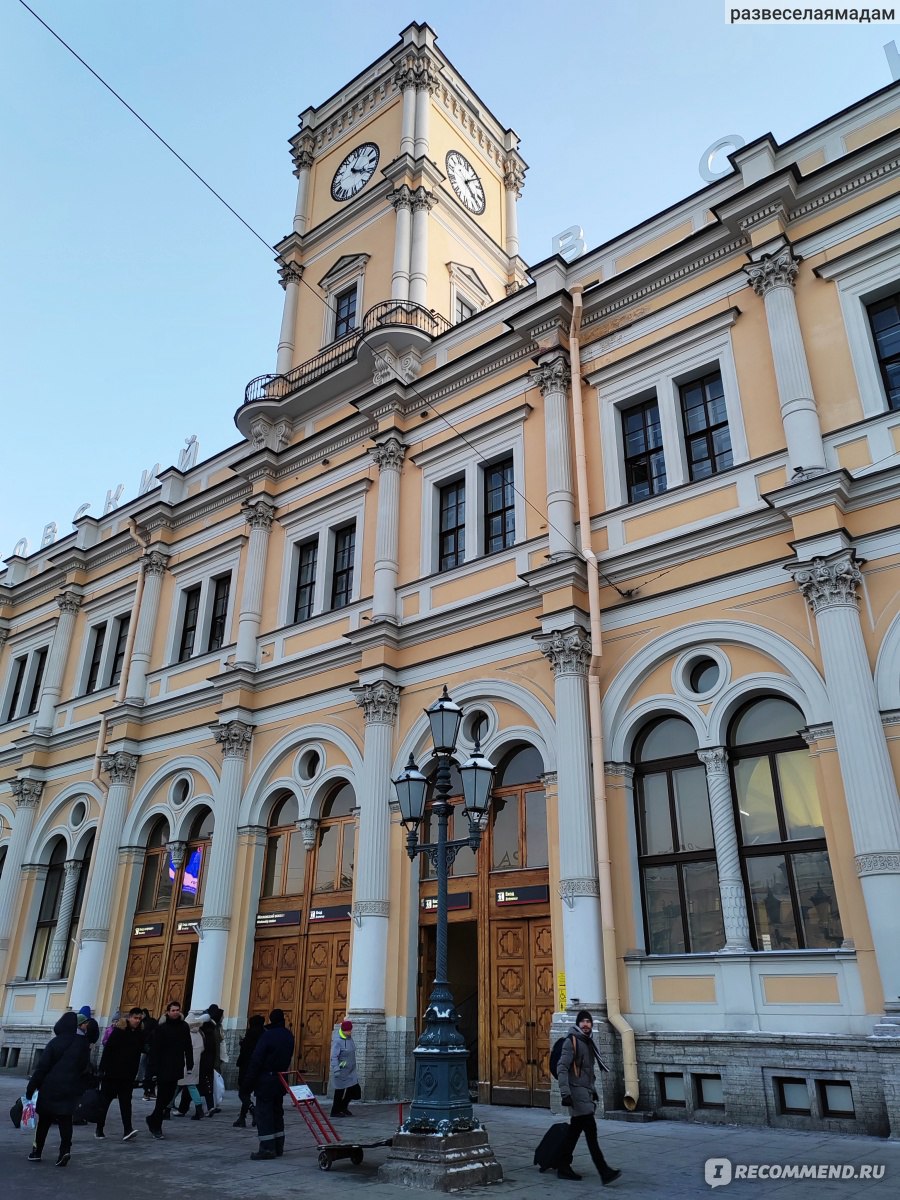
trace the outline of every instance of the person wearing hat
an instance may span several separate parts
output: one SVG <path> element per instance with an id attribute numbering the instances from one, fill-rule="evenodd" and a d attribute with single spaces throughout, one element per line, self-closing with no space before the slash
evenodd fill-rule
<path id="1" fill-rule="evenodd" d="M 77 1025 L 77 1033 L 87 1038 L 89 1046 L 93 1046 L 100 1038 L 100 1030 L 99 1025 L 92 1015 L 91 1006 L 85 1005 L 78 1010 L 76 1015 Z"/>
<path id="2" fill-rule="evenodd" d="M 339 1029 L 335 1031 L 331 1048 L 331 1081 L 334 1088 L 331 1118 L 354 1116 L 348 1107 L 350 1099 L 360 1099 L 361 1093 L 356 1062 L 356 1049 L 352 1034 L 352 1022 L 346 1019 L 341 1022 Z"/>
<path id="3" fill-rule="evenodd" d="M 284 1123 L 283 1108 L 284 1088 L 278 1073 L 290 1070 L 294 1052 L 294 1036 L 285 1026 L 285 1015 L 282 1009 L 274 1009 L 269 1015 L 269 1024 L 264 1030 L 254 1051 L 247 1071 L 245 1088 L 255 1093 L 256 1124 L 259 1143 L 258 1150 L 249 1156 L 254 1160 L 269 1160 L 284 1154 Z"/>
<path id="4" fill-rule="evenodd" d="M 575 1025 L 565 1040 L 559 1060 L 557 1077 L 560 1089 L 562 1106 L 570 1108 L 572 1113 L 567 1140 L 559 1155 L 557 1174 L 561 1179 L 578 1180 L 582 1178 L 571 1167 L 574 1149 L 583 1131 L 591 1157 L 604 1185 L 613 1183 L 622 1173 L 608 1165 L 599 1146 L 595 1114 L 596 1102 L 598 1098 L 595 1081 L 595 1066 L 607 1069 L 600 1058 L 592 1039 L 593 1019 L 590 1011 L 582 1010 L 577 1013 Z"/>

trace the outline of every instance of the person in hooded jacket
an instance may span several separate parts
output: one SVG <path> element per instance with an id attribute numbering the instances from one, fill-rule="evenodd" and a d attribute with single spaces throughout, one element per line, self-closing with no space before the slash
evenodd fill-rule
<path id="1" fill-rule="evenodd" d="M 586 1009 L 577 1013 L 575 1025 L 565 1040 L 558 1064 L 558 1078 L 562 1105 L 572 1109 L 568 1138 L 559 1155 L 558 1176 L 563 1179 L 577 1180 L 581 1178 L 571 1167 L 573 1153 L 580 1135 L 584 1133 L 591 1157 L 604 1185 L 611 1183 L 620 1177 L 621 1172 L 608 1165 L 599 1146 L 595 1115 L 595 1108 L 598 1097 L 595 1078 L 595 1065 L 605 1069 L 592 1040 L 593 1017 Z"/>
<path id="2" fill-rule="evenodd" d="M 269 1016 L 269 1022 L 254 1050 L 247 1072 L 246 1087 L 256 1094 L 256 1119 L 259 1148 L 249 1156 L 255 1160 L 268 1160 L 282 1155 L 284 1151 L 284 1124 L 283 1107 L 284 1089 L 278 1073 L 290 1070 L 294 1049 L 294 1036 L 285 1026 L 285 1015 L 281 1009 L 274 1009 Z"/>
<path id="3" fill-rule="evenodd" d="M 144 1042 L 144 1037 L 141 1026 L 143 1014 L 141 1008 L 133 1007 L 126 1016 L 120 1018 L 112 1029 L 104 1047 L 99 1066 L 101 1081 L 100 1090 L 104 1103 L 102 1114 L 97 1123 L 95 1137 L 99 1139 L 105 1138 L 104 1126 L 113 1099 L 118 1099 L 124 1134 L 123 1141 L 129 1141 L 137 1134 L 132 1123 L 132 1091 L 138 1070 Z"/>
<path id="4" fill-rule="evenodd" d="M 156 1076 L 156 1101 L 153 1111 L 145 1119 L 152 1135 L 159 1140 L 163 1138 L 162 1123 L 164 1116 L 177 1090 L 179 1080 L 191 1070 L 194 1064 L 193 1046 L 189 1029 L 183 1018 L 180 1002 L 171 999 L 167 1005 L 165 1015 L 155 1028 L 151 1039 L 149 1068 L 151 1076 Z"/>
<path id="5" fill-rule="evenodd" d="M 360 1096 L 359 1079 L 356 1063 L 356 1049 L 352 1034 L 352 1022 L 345 1019 L 333 1036 L 330 1061 L 331 1079 L 334 1089 L 331 1117 L 352 1117 L 349 1101 Z"/>
<path id="6" fill-rule="evenodd" d="M 240 1114 L 232 1126 L 238 1128 L 246 1128 L 246 1118 L 249 1112 L 254 1116 L 253 1123 L 255 1127 L 255 1112 L 252 1102 L 253 1091 L 247 1086 L 248 1071 L 252 1056 L 264 1030 L 265 1021 L 263 1017 L 257 1014 L 249 1018 L 247 1029 L 240 1041 L 237 1061 L 238 1075 L 238 1093 L 241 1104 Z"/>
<path id="7" fill-rule="evenodd" d="M 40 1162 L 43 1149 L 50 1127 L 55 1123 L 60 1129 L 60 1145 L 56 1165 L 64 1168 L 70 1160 L 72 1142 L 73 1114 L 83 1087 L 84 1074 L 90 1059 L 90 1044 L 85 1037 L 79 1036 L 77 1014 L 71 1011 L 63 1014 L 54 1027 L 54 1037 L 46 1046 L 26 1089 L 26 1098 L 30 1099 L 38 1091 L 37 1110 L 38 1119 L 33 1146 L 28 1157 L 28 1162 Z"/>
<path id="8" fill-rule="evenodd" d="M 205 1028 L 209 1020 L 209 1012 L 190 1011 L 186 1019 L 193 1048 L 193 1066 L 179 1081 L 182 1092 L 178 1107 L 174 1111 L 176 1116 L 185 1116 L 192 1101 L 196 1110 L 191 1120 L 201 1120 L 204 1115 L 202 1104 L 202 1082 L 205 1070 L 209 1070 L 212 1057 L 212 1049 Z"/>

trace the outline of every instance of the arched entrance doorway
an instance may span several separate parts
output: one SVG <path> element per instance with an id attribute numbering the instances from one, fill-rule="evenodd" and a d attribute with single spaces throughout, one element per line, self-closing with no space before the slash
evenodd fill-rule
<path id="1" fill-rule="evenodd" d="M 544 769 L 540 754 L 531 746 L 520 746 L 508 753 L 498 766 L 488 826 L 477 855 L 466 847 L 458 853 L 449 878 L 448 931 L 449 978 L 460 1017 L 459 1027 L 469 1048 L 469 1081 L 480 1102 L 548 1106 L 550 1090 L 548 1043 L 555 998 L 550 921 L 546 798 L 540 779 Z M 420 1026 L 434 975 L 437 886 L 432 865 L 423 859 L 420 865 L 419 926 L 419 1018 Z M 463 810 L 461 781 L 454 767 L 452 774 L 454 811 L 450 837 L 464 838 L 468 829 Z M 427 816 L 421 838 L 430 842 L 432 833 Z"/>
<path id="2" fill-rule="evenodd" d="M 345 1016 L 350 952 L 350 917 L 355 855 L 355 793 L 349 782 L 335 784 L 324 800 L 318 821 L 298 823 L 298 804 L 292 793 L 285 790 L 274 795 L 269 819 L 257 921 L 248 1013 L 266 1016 L 273 1007 L 282 1008 L 295 1035 L 298 1067 L 314 1091 L 325 1091 L 328 1079 L 330 1044 L 333 1026 Z"/>

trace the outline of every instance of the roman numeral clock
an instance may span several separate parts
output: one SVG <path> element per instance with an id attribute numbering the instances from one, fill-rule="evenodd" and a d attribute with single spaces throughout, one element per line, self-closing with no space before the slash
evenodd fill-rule
<path id="1" fill-rule="evenodd" d="M 365 142 L 351 150 L 337 168 L 331 186 L 331 196 L 336 201 L 346 201 L 362 190 L 371 178 L 378 164 L 380 155 L 378 146 L 371 142 Z"/>

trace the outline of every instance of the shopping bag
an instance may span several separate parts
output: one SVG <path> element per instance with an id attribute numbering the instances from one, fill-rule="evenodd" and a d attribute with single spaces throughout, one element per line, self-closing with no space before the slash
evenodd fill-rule
<path id="1" fill-rule="evenodd" d="M 98 1088 L 89 1087 L 82 1094 L 77 1104 L 74 1116 L 74 1123 L 94 1124 L 98 1122 L 104 1114 L 106 1104 Z"/>
<path id="2" fill-rule="evenodd" d="M 213 1096 L 214 1106 L 217 1108 L 221 1106 L 224 1100 L 225 1094 L 225 1087 L 223 1077 L 218 1071 L 213 1071 Z"/>
<path id="3" fill-rule="evenodd" d="M 16 1099 L 15 1103 L 11 1107 L 9 1111 L 11 1120 L 16 1128 L 20 1129 L 24 1104 L 24 1096 Z"/>
<path id="4" fill-rule="evenodd" d="M 37 1123 L 37 1113 L 36 1108 L 38 1096 L 36 1091 L 31 1099 L 22 1098 L 22 1107 L 21 1128 L 29 1130 L 36 1128 Z"/>

